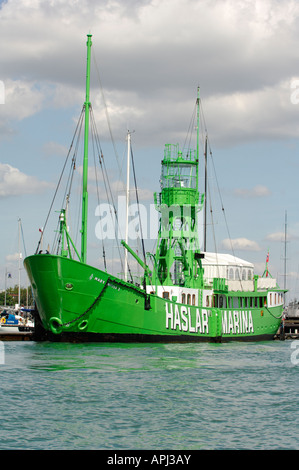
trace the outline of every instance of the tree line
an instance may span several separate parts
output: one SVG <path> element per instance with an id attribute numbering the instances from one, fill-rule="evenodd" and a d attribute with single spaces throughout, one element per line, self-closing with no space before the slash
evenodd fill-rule
<path id="1" fill-rule="evenodd" d="M 6 306 L 13 306 L 18 303 L 19 287 L 18 285 L 13 286 L 15 287 L 10 287 L 6 289 Z M 31 306 L 33 305 L 33 301 L 32 292 L 30 286 L 28 289 L 21 286 L 20 291 L 20 305 L 23 306 Z M 0 294 L 0 305 L 3 306 L 5 305 L 5 290 L 3 290 Z"/>

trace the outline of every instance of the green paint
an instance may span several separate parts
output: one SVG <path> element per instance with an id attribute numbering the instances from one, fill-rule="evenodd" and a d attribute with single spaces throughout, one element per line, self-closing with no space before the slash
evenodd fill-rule
<path id="1" fill-rule="evenodd" d="M 284 291 L 274 285 L 270 286 L 272 279 L 264 280 L 268 287 L 259 287 L 259 280 L 256 275 L 248 281 L 248 290 L 234 290 L 228 279 L 217 275 L 209 282 L 205 276 L 203 261 L 204 254 L 200 252 L 198 233 L 198 213 L 202 207 L 205 196 L 198 191 L 199 159 L 199 88 L 197 95 L 197 139 L 196 150 L 189 149 L 182 151 L 178 145 L 166 144 L 162 164 L 160 193 L 154 195 L 156 209 L 161 213 L 156 254 L 146 254 L 153 262 L 153 270 L 122 240 L 123 247 L 135 258 L 144 271 L 145 284 L 140 287 L 124 281 L 86 263 L 88 191 L 87 185 L 88 167 L 88 137 L 90 100 L 89 96 L 91 35 L 88 34 L 85 112 L 81 245 L 80 257 L 68 232 L 66 224 L 66 210 L 61 210 L 60 221 L 61 251 L 59 255 L 39 254 L 27 257 L 24 262 L 31 284 L 41 322 L 46 331 L 51 332 L 56 340 L 67 338 L 74 334 L 83 340 L 91 333 L 91 340 L 112 341 L 213 341 L 272 339 L 279 327 L 283 308 L 282 295 Z M 74 249 L 78 260 L 72 259 L 71 249 Z"/>
<path id="2" fill-rule="evenodd" d="M 90 57 L 92 41 L 91 40 L 92 35 L 87 35 L 87 56 L 86 79 L 86 88 L 85 111 L 85 123 L 84 146 L 83 173 L 83 185 L 82 208 L 82 217 L 81 240 L 81 261 L 86 264 L 87 250 L 87 228 L 88 206 L 88 184 L 87 186 L 88 178 L 88 148 L 89 126 L 89 113 L 91 104 L 89 95 L 90 93 Z"/>

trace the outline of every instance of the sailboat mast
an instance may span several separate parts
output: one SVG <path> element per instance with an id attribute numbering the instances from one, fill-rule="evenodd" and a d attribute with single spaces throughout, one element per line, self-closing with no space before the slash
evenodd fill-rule
<path id="1" fill-rule="evenodd" d="M 85 107 L 85 122 L 84 145 L 83 172 L 82 212 L 81 244 L 81 261 L 86 264 L 87 248 L 87 227 L 88 205 L 88 191 L 87 187 L 88 175 L 88 148 L 89 126 L 89 112 L 91 104 L 89 99 L 90 83 L 90 55 L 92 42 L 91 39 L 92 35 L 88 34 L 87 37 L 87 58 L 86 81 L 86 97 L 84 105 Z"/>
<path id="2" fill-rule="evenodd" d="M 18 247 L 19 251 L 18 256 L 18 308 L 20 308 L 20 293 L 21 275 L 21 261 L 20 242 L 20 226 L 21 220 L 19 217 L 18 222 Z"/>
<path id="3" fill-rule="evenodd" d="M 284 288 L 286 291 L 286 276 L 287 276 L 286 272 L 287 268 L 286 269 L 287 257 L 287 210 L 285 213 L 285 235 L 284 252 Z"/>
<path id="4" fill-rule="evenodd" d="M 131 146 L 130 142 L 131 136 L 130 138 L 130 133 L 128 130 L 127 139 L 127 172 L 126 193 L 126 220 L 125 237 L 125 241 L 127 245 L 128 243 L 128 226 L 129 206 L 129 198 L 130 184 L 129 180 L 130 172 L 130 168 L 129 164 L 130 160 L 130 150 Z M 124 278 L 126 282 L 127 280 L 127 273 L 128 269 L 127 264 L 128 253 L 126 249 L 125 250 L 125 274 Z"/>
<path id="5" fill-rule="evenodd" d="M 204 240 L 203 251 L 206 252 L 207 248 L 207 202 L 207 137 L 206 135 L 205 144 L 205 151 L 204 155 L 205 159 L 205 179 L 204 183 L 205 187 L 204 198 Z"/>

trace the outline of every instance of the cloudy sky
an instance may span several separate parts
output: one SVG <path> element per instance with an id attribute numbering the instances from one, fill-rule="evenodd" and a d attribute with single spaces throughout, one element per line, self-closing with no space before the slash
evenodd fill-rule
<path id="1" fill-rule="evenodd" d="M 236 255 L 255 263 L 259 274 L 263 273 L 268 248 L 270 252 L 270 271 L 283 287 L 285 214 L 287 213 L 287 285 L 291 290 L 291 297 L 299 294 L 299 212 L 298 208 L 299 190 L 299 2 L 295 0 L 5 0 L 0 2 L 0 194 L 1 208 L 0 282 L 3 289 L 6 268 L 14 275 L 8 282 L 17 281 L 18 219 L 21 218 L 27 256 L 35 251 L 39 236 L 39 229 L 44 223 L 84 99 L 86 55 L 86 34 L 92 34 L 93 70 L 91 99 L 114 183 L 125 175 L 116 175 L 115 157 L 109 138 L 108 116 L 118 154 L 122 157 L 126 144 L 126 130 L 134 130 L 132 137 L 138 182 L 145 202 L 159 187 L 160 164 L 165 143 L 184 143 L 199 86 L 212 155 L 208 168 L 215 168 L 216 176 L 211 176 L 211 188 L 220 188 L 220 209 L 213 209 L 218 251 L 227 252 L 233 244 Z M 92 200 L 91 217 L 90 263 L 97 265 L 101 250 L 95 248 L 96 238 L 94 229 L 98 221 Z M 208 225 L 208 251 L 215 251 L 213 229 Z M 224 208 L 226 217 L 223 222 L 221 204 Z M 27 282 L 22 272 L 23 285 Z"/>

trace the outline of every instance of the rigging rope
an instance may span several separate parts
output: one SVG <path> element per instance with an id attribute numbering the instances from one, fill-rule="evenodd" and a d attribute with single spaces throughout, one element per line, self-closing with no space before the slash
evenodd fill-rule
<path id="1" fill-rule="evenodd" d="M 58 190 L 60 186 L 61 182 L 66 166 L 69 156 L 71 152 L 76 135 L 78 131 L 79 126 L 82 119 L 83 114 L 84 110 L 84 107 L 83 107 L 78 121 L 75 130 L 67 156 L 65 160 L 61 174 L 51 203 L 50 206 L 41 234 L 37 247 L 36 252 L 34 253 L 38 253 L 39 249 L 43 236 L 44 231 L 47 225 L 51 211 L 52 211 L 53 205 L 57 195 Z"/>
<path id="2" fill-rule="evenodd" d="M 102 99 L 103 100 L 106 117 L 110 136 L 111 140 L 113 146 L 117 164 L 120 175 L 122 174 L 118 153 L 116 147 L 115 141 L 112 133 L 112 129 L 109 116 L 108 109 L 104 93 L 98 66 L 95 54 L 93 49 L 92 51 L 92 55 L 94 62 L 100 87 Z M 118 227 L 120 227 L 118 221 L 118 217 L 114 202 L 113 201 L 112 193 L 109 186 L 109 191 L 111 196 L 112 204 L 114 209 L 114 213 L 117 223 Z M 121 267 L 122 271 L 124 271 L 123 267 L 123 263 L 118 243 L 117 246 L 121 263 Z M 133 283 L 133 280 L 129 265 L 127 263 L 129 273 Z M 104 163 L 103 155 L 102 158 Z M 116 226 L 115 231 L 116 233 Z M 101 154 L 102 156 L 102 151 Z M 117 235 L 116 238 L 117 240 Z"/>
<path id="3" fill-rule="evenodd" d="M 195 123 L 196 113 L 197 107 L 197 103 L 195 103 L 193 111 L 187 132 L 185 140 L 183 147 L 183 151 L 186 148 L 190 150 L 191 146 L 192 135 Z M 187 138 L 188 140 L 188 146 L 187 143 Z M 189 135 L 189 140 L 188 138 Z"/>
<path id="4" fill-rule="evenodd" d="M 98 178 L 96 162 L 95 155 L 96 155 L 95 144 L 96 140 L 95 135 L 96 137 L 96 132 L 94 120 L 94 117 L 92 117 L 92 133 L 94 134 L 94 138 L 92 140 L 93 145 L 94 167 L 96 182 L 96 186 L 98 205 L 100 205 L 99 187 L 98 182 Z M 107 272 L 106 256 L 103 233 L 102 224 L 100 224 L 101 235 L 102 245 L 103 258 L 105 271 Z M 99 154 L 98 151 L 97 154 Z"/>
<path id="5" fill-rule="evenodd" d="M 117 210 L 115 205 L 112 191 L 108 176 L 104 157 L 96 128 L 95 118 L 91 109 L 91 124 L 93 129 L 94 135 L 94 141 L 97 147 L 97 151 L 99 162 L 102 172 L 104 185 L 110 209 L 111 212 L 111 206 L 112 206 L 116 223 L 113 224 L 114 228 L 115 235 L 115 239 L 117 239 L 117 226 L 119 226 Z M 123 272 L 123 262 L 120 248 L 118 243 L 117 246 L 122 270 Z M 111 218 L 113 222 L 112 212 Z"/>
<path id="6" fill-rule="evenodd" d="M 136 199 L 138 210 L 139 221 L 141 237 L 142 248 L 143 252 L 144 262 L 146 265 L 146 259 L 144 241 L 142 227 L 141 219 L 140 215 L 139 204 L 139 200 L 137 184 L 134 161 L 132 149 L 131 150 L 131 156 L 132 166 L 134 181 L 135 189 Z"/>
<path id="7" fill-rule="evenodd" d="M 215 179 L 219 197 L 223 216 L 230 243 L 232 253 L 235 259 L 237 258 L 235 254 L 235 252 L 230 233 L 226 215 L 222 198 L 219 185 L 212 153 L 210 142 L 208 136 L 207 129 L 206 131 L 207 143 L 208 143 L 210 158 L 211 162 L 212 162 Z M 202 103 L 201 104 L 200 108 L 202 116 L 202 121 L 204 124 L 205 130 L 206 128 L 206 124 L 203 110 Z M 214 237 L 214 241 L 216 253 L 216 258 L 217 256 L 217 250 L 216 246 L 215 233 L 213 219 L 212 221 L 213 233 Z M 239 276 L 239 280 L 242 292 L 244 289 L 242 282 L 242 276 Z M 210 197 L 210 209 L 212 215 L 211 199 Z M 209 186 L 209 182 L 208 185 Z"/>
<path id="8" fill-rule="evenodd" d="M 96 61 L 96 57 L 94 52 L 92 48 L 92 54 L 99 82 L 101 93 L 104 105 L 106 117 L 108 125 L 110 136 L 114 150 L 118 167 L 119 170 L 121 174 L 121 172 L 118 154 L 117 151 L 114 138 L 112 132 L 111 124 L 110 123 L 110 119 L 106 102 L 104 94 L 101 80 L 98 66 Z"/>

